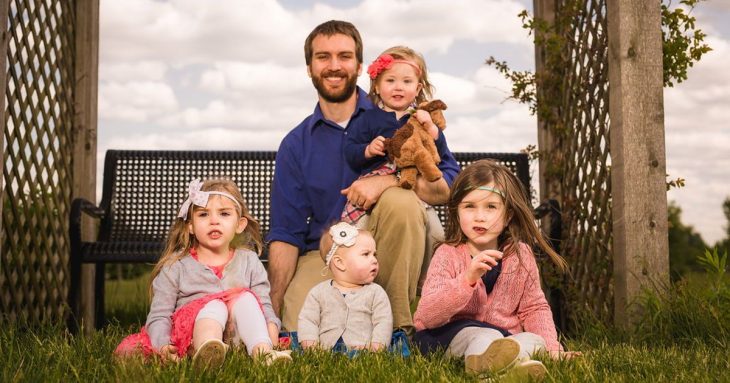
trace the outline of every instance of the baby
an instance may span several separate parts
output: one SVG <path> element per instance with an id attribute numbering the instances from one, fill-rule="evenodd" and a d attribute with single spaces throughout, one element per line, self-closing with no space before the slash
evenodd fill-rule
<path id="1" fill-rule="evenodd" d="M 333 277 L 315 286 L 308 294 L 298 318 L 298 337 L 300 345 L 305 349 L 315 346 L 341 352 L 353 350 L 383 350 L 390 344 L 393 320 L 389 299 L 383 288 L 373 282 L 378 272 L 378 262 L 376 258 L 375 240 L 370 232 L 355 227 L 345 222 L 340 222 L 330 227 L 328 234 L 323 235 L 320 241 L 320 254 Z"/>

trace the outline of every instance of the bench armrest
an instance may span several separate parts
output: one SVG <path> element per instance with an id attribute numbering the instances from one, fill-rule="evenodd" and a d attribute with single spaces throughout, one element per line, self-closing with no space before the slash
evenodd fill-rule
<path id="1" fill-rule="evenodd" d="M 106 215 L 105 211 L 84 198 L 75 198 L 72 202 L 69 217 L 69 228 L 71 251 L 71 259 L 73 263 L 75 257 L 80 257 L 80 251 L 82 242 L 81 227 L 81 222 L 82 212 L 94 218 L 103 219 Z"/>
<path id="2" fill-rule="evenodd" d="M 549 226 L 548 239 L 551 245 L 556 252 L 559 252 L 560 248 L 560 243 L 562 235 L 562 213 L 559 202 L 553 199 L 547 199 L 534 209 L 534 214 L 536 219 L 543 219 L 548 217 L 549 221 Z"/>
<path id="3" fill-rule="evenodd" d="M 82 198 L 77 198 L 72 201 L 71 209 L 70 213 L 71 217 L 78 217 L 79 221 L 82 212 L 87 214 L 95 218 L 100 219 L 105 216 L 105 211 L 101 208 L 95 205 L 91 202 L 86 199 Z"/>

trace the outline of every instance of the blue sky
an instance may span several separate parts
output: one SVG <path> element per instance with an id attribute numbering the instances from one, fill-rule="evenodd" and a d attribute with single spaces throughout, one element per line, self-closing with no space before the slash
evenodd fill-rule
<path id="1" fill-rule="evenodd" d="M 300 1 L 290 0 L 222 0 L 210 1 L 188 0 L 101 1 L 98 159 L 101 165 L 106 149 L 275 150 L 283 136 L 313 110 L 317 98 L 303 64 L 303 41 L 314 26 L 329 19 L 351 20 L 363 34 L 366 64 L 391 45 L 408 45 L 424 54 L 437 96 L 448 103 L 446 136 L 453 151 L 515 151 L 537 142 L 535 119 L 524 106 L 505 99 L 511 86 L 493 69 L 483 64 L 490 55 L 509 62 L 514 69 L 534 69 L 534 53 L 530 37 L 522 28 L 517 14 L 524 9 L 531 9 L 532 1 L 496 0 L 413 1 L 393 0 Z M 694 226 L 711 244 L 722 237 L 726 223 L 720 207 L 724 198 L 730 195 L 730 130 L 727 122 L 730 118 L 730 71 L 726 70 L 730 55 L 730 2 L 711 1 L 701 3 L 695 14 L 714 51 L 690 71 L 688 82 L 665 90 L 665 119 L 668 172 L 672 178 L 686 178 L 687 187 L 669 192 L 669 198 L 678 202 L 683 210 L 683 221 Z M 365 75 L 358 82 L 363 87 L 370 85 Z"/>

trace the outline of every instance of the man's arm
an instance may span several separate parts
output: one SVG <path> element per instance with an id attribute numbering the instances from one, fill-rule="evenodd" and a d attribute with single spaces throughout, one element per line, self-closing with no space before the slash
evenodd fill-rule
<path id="1" fill-rule="evenodd" d="M 347 197 L 348 201 L 365 210 L 369 210 L 378 200 L 384 191 L 390 187 L 397 186 L 397 181 L 395 175 L 382 175 L 380 176 L 372 176 L 358 179 L 352 183 L 350 187 L 342 190 L 341 193 Z"/>
<path id="2" fill-rule="evenodd" d="M 270 296 L 272 301 L 272 305 L 275 313 L 280 316 L 284 295 L 295 273 L 299 252 L 297 247 L 285 242 L 279 241 L 272 241 L 269 247 L 269 258 L 268 275 L 271 286 Z"/>
<path id="3" fill-rule="evenodd" d="M 444 178 L 440 178 L 439 180 L 432 182 L 427 181 L 425 178 L 419 175 L 416 182 L 415 191 L 419 198 L 430 205 L 441 205 L 447 203 L 450 191 L 449 186 Z"/>
<path id="4" fill-rule="evenodd" d="M 354 204 L 366 210 L 370 209 L 374 205 L 385 190 L 390 187 L 397 186 L 397 181 L 394 175 L 385 175 L 381 176 L 373 176 L 359 179 L 354 182 L 349 188 L 342 190 L 342 194 L 346 195 L 348 200 Z M 428 181 L 419 175 L 416 184 L 415 191 L 419 198 L 425 202 L 432 205 L 440 205 L 447 202 L 450 190 L 448 184 L 444 178 L 438 180 L 433 182 Z"/>

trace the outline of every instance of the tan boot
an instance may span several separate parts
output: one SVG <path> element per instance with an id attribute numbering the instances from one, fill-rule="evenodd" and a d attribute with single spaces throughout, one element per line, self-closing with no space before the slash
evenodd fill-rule
<path id="1" fill-rule="evenodd" d="M 209 339 L 202 344 L 196 351 L 193 357 L 193 366 L 197 369 L 211 369 L 220 367 L 224 361 L 228 346 L 218 339 Z"/>
<path id="2" fill-rule="evenodd" d="M 515 340 L 511 338 L 501 338 L 492 342 L 481 354 L 469 355 L 465 356 L 465 367 L 467 372 L 478 373 L 489 371 L 493 373 L 497 373 L 506 369 L 512 366 L 516 363 L 520 349 L 519 343 Z"/>
<path id="3" fill-rule="evenodd" d="M 270 350 L 261 352 L 254 355 L 255 360 L 269 366 L 276 364 L 288 363 L 292 361 L 291 350 L 285 350 L 281 351 L 275 350 Z"/>

